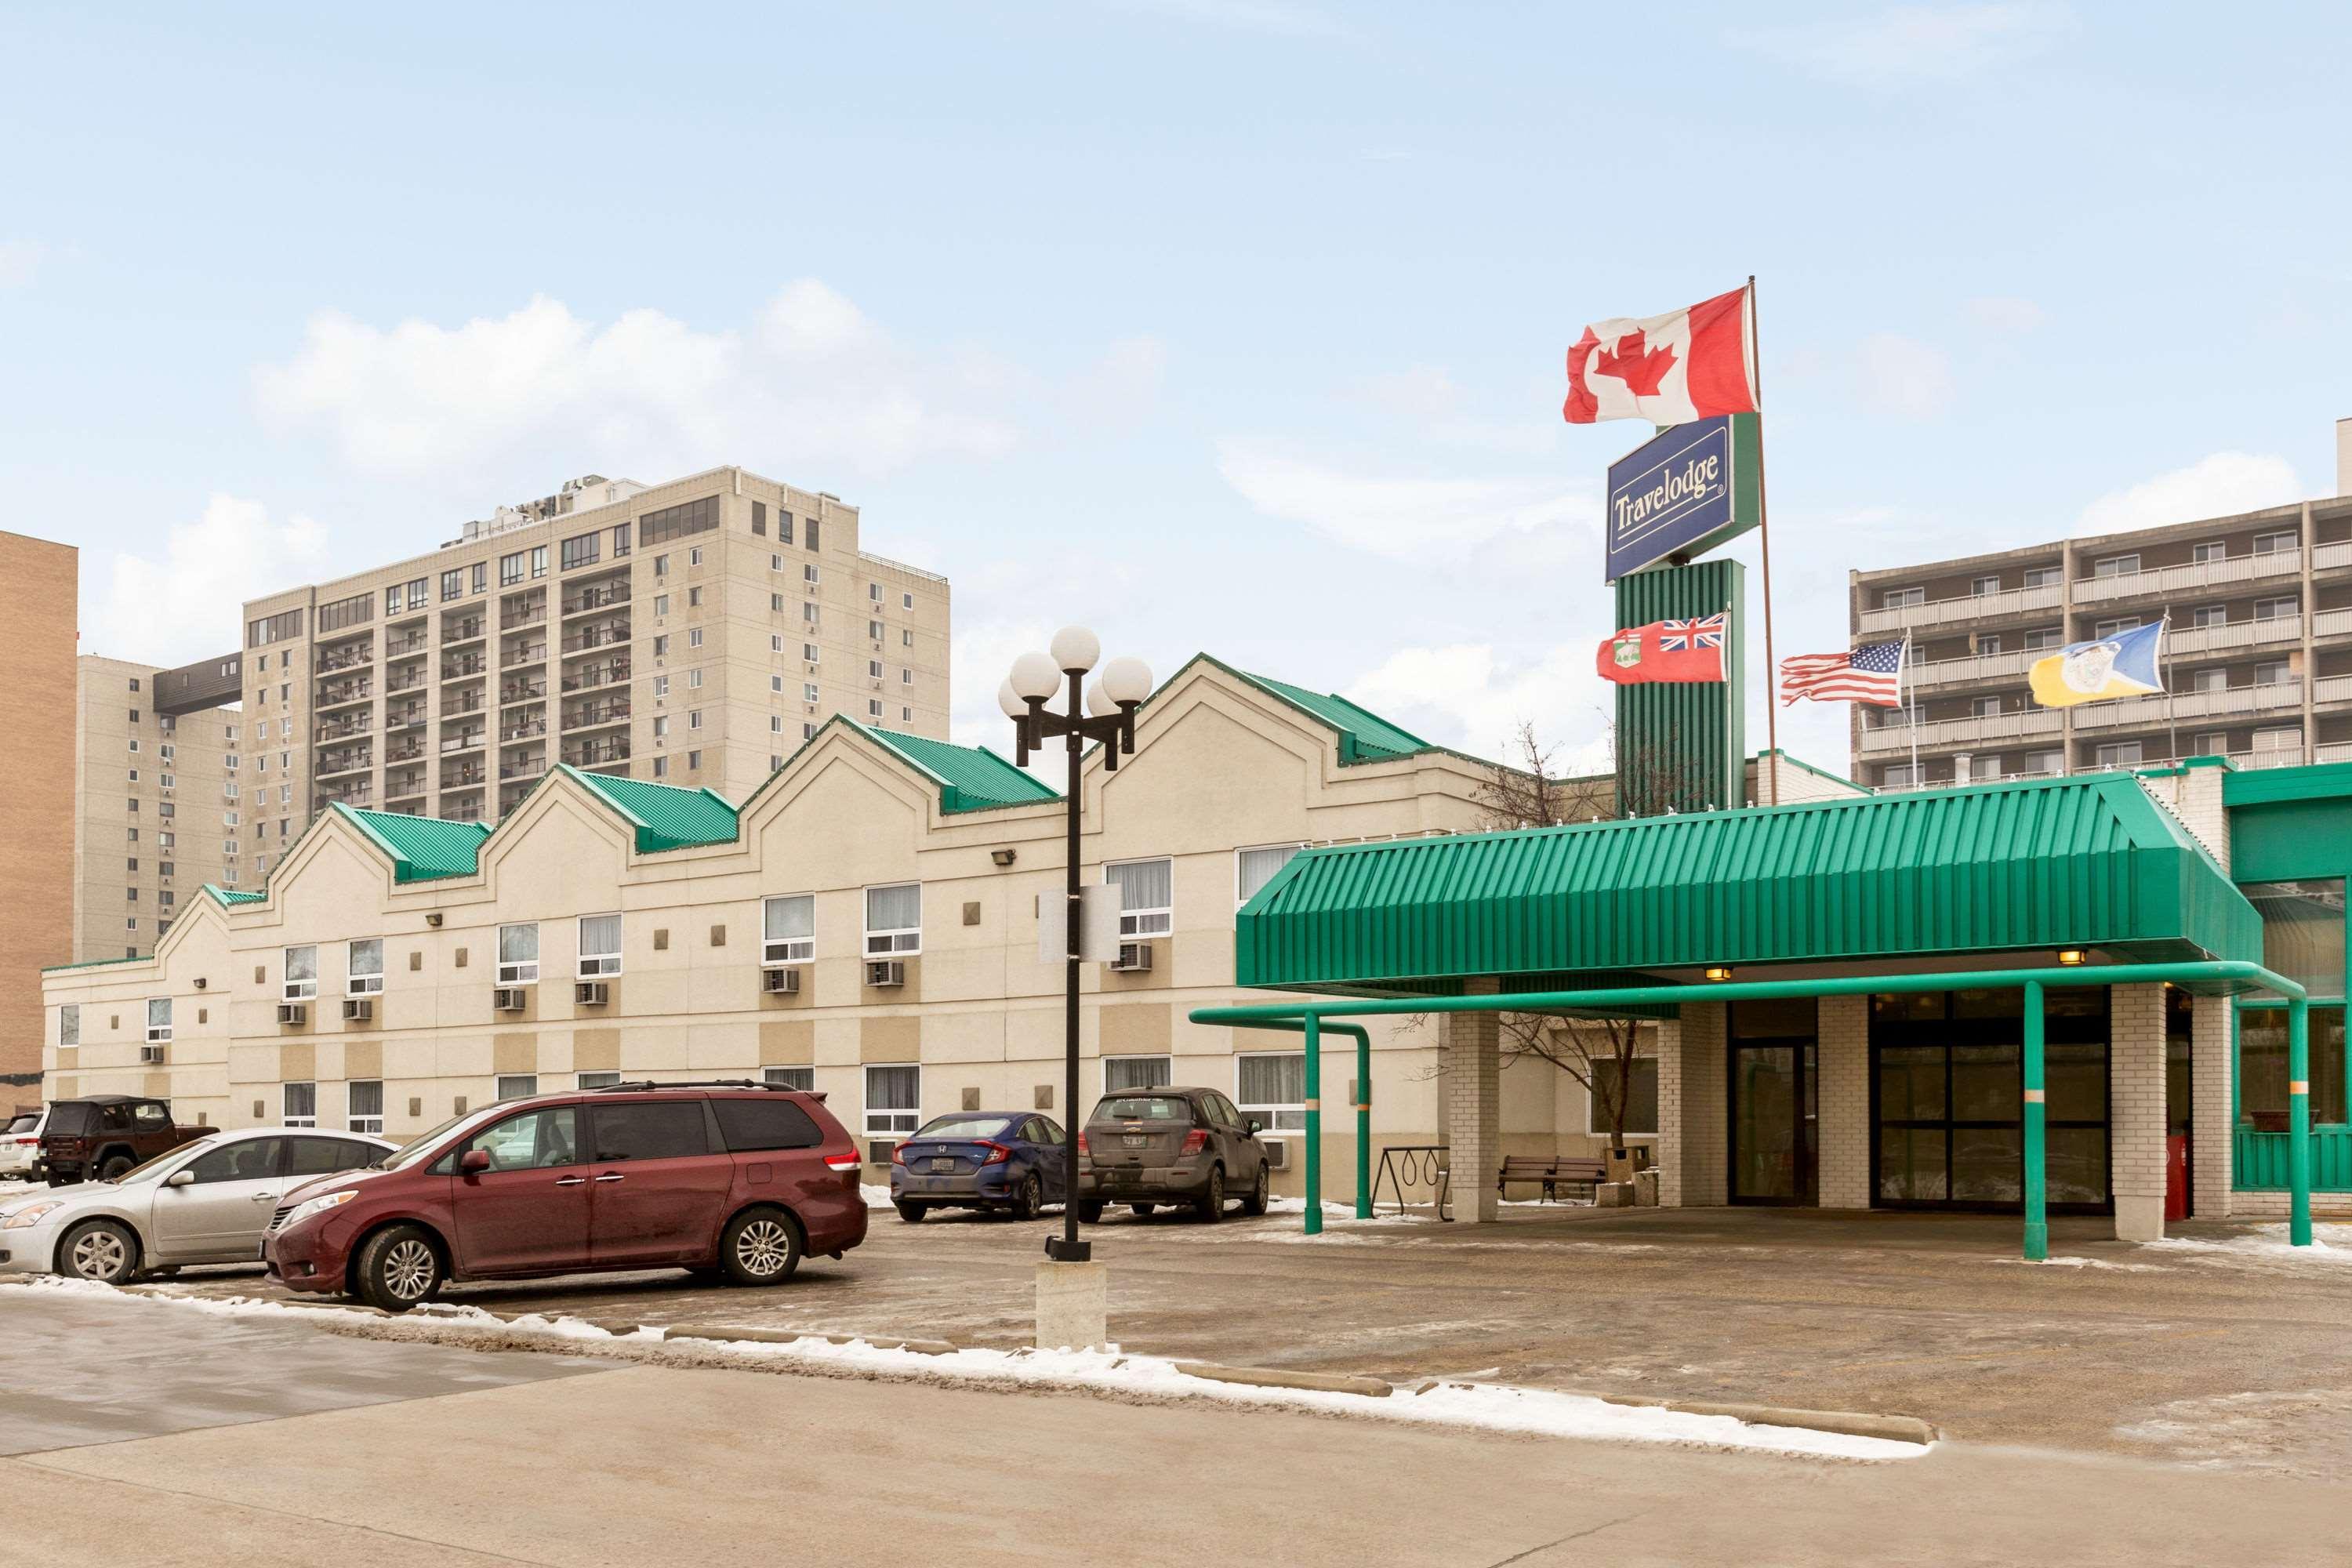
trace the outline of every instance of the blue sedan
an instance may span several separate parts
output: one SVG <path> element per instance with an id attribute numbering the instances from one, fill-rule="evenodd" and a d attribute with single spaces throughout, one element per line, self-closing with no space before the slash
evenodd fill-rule
<path id="1" fill-rule="evenodd" d="M 893 1150 L 890 1178 L 893 1204 L 902 1219 L 913 1224 L 935 1208 L 961 1207 L 1007 1213 L 1019 1219 L 1035 1219 L 1045 1204 L 1066 1202 L 1067 1185 L 1064 1131 L 1049 1118 L 1034 1112 L 974 1112 L 953 1114 L 934 1119 Z"/>

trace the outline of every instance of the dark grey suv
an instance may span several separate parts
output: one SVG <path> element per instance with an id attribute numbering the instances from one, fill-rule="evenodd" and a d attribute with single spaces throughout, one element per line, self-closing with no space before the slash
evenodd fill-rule
<path id="1" fill-rule="evenodd" d="M 1265 1213 L 1268 1193 L 1268 1161 L 1256 1135 L 1261 1124 L 1244 1118 L 1224 1095 L 1210 1089 L 1164 1087 L 1114 1092 L 1099 1101 L 1085 1125 L 1079 1140 L 1078 1217 L 1087 1222 L 1097 1221 L 1107 1202 L 1129 1203 L 1138 1215 L 1149 1215 L 1162 1204 L 1186 1204 L 1205 1222 L 1220 1219 L 1229 1197 L 1239 1197 L 1244 1214 Z"/>

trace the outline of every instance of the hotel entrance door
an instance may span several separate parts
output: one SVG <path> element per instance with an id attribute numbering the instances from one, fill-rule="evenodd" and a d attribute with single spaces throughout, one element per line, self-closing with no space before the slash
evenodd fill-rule
<path id="1" fill-rule="evenodd" d="M 1731 1157 L 1727 1195 L 1731 1203 L 1811 1206 L 1818 1204 L 1816 1064 L 1817 1005 L 1811 998 L 1739 1002 L 1729 1004 L 1727 1052 Z"/>

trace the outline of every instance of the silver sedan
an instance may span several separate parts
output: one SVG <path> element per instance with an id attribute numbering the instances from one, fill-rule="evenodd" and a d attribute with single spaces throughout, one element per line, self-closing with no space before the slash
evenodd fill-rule
<path id="1" fill-rule="evenodd" d="M 376 1135 L 283 1128 L 255 1128 L 217 1132 L 166 1152 L 113 1180 L 79 1184 L 0 1204 L 0 1272 L 51 1273 L 114 1284 L 192 1264 L 257 1260 L 266 1228 L 283 1194 L 317 1177 L 373 1164 L 399 1146 Z"/>

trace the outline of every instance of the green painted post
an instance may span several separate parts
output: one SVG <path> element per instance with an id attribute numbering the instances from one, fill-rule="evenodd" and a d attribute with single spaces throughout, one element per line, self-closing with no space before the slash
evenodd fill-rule
<path id="1" fill-rule="evenodd" d="M 1320 1159 L 1320 1059 L 1319 1018 L 1311 1011 L 1304 1016 L 1304 1056 L 1305 1233 L 1312 1236 L 1323 1230 Z"/>
<path id="2" fill-rule="evenodd" d="M 2291 1222 L 2290 1242 L 2296 1247 L 2309 1246 L 2314 1238 L 2311 1208 L 2311 1152 L 2309 1077 L 2308 1002 L 2291 998 L 2289 1008 L 2289 1079 Z"/>
<path id="3" fill-rule="evenodd" d="M 2046 1195 L 2045 1018 L 2043 988 L 2038 981 L 2029 981 L 2022 986 L 2023 1037 L 2022 1088 L 2023 1184 L 2023 1256 L 2027 1261 L 2044 1261 L 2048 1253 Z"/>
<path id="4" fill-rule="evenodd" d="M 1357 1037 L 1356 1156 L 1356 1218 L 1364 1219 L 1373 1217 L 1370 1196 L 1371 1167 L 1370 1146 L 1370 1136 L 1371 1061 L 1368 1031 L 1359 1026 L 1355 1031 Z"/>

